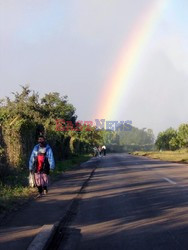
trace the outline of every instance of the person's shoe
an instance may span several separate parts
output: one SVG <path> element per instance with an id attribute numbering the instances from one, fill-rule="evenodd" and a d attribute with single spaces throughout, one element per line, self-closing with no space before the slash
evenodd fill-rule
<path id="1" fill-rule="evenodd" d="M 45 196 L 48 192 L 47 189 L 44 189 L 43 193 L 44 193 Z"/>
<path id="2" fill-rule="evenodd" d="M 40 192 L 37 196 L 37 198 L 41 198 L 42 196 L 42 194 Z"/>

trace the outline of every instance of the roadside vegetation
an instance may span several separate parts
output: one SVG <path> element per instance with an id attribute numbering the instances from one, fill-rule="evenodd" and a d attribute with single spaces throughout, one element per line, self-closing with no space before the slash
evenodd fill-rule
<path id="1" fill-rule="evenodd" d="M 148 157 L 154 159 L 158 159 L 166 161 L 179 162 L 184 163 L 188 163 L 188 149 L 178 149 L 180 150 L 172 151 L 147 151 L 149 152 L 143 151 L 138 151 L 131 153 L 134 155 L 143 156 Z"/>
<path id="2" fill-rule="evenodd" d="M 21 92 L 12 93 L 12 98 L 7 97 L 1 100 L 0 101 L 0 212 L 15 208 L 17 204 L 21 204 L 35 193 L 35 189 L 29 188 L 28 185 L 28 162 L 32 149 L 37 143 L 38 134 L 44 134 L 52 148 L 57 165 L 55 171 L 51 174 L 51 178 L 54 180 L 64 171 L 69 169 L 88 159 L 92 151 L 93 145 L 100 145 L 102 142 L 102 137 L 99 130 L 98 132 L 95 127 L 91 127 L 88 131 L 87 126 L 80 124 L 80 131 L 74 131 L 70 129 L 66 129 L 65 131 L 58 131 L 57 126 L 56 119 L 62 119 L 65 121 L 71 121 L 71 122 L 75 128 L 77 120 L 75 107 L 69 103 L 67 96 L 62 96 L 58 93 L 47 93 L 42 97 L 36 92 L 30 90 L 28 86 L 21 86 Z"/>
<path id="3" fill-rule="evenodd" d="M 145 156 L 156 159 L 161 159 L 161 160 L 177 162 L 188 163 L 188 124 L 181 124 L 177 130 L 170 128 L 158 134 L 155 144 L 155 149 L 157 150 L 149 151 L 137 151 L 132 153 L 132 154 L 141 156 Z"/>
<path id="4" fill-rule="evenodd" d="M 152 130 L 143 128 L 144 129 L 139 129 L 131 125 L 127 124 L 123 125 L 120 125 L 117 130 L 118 131 L 102 131 L 103 140 L 108 149 L 112 152 L 130 152 L 143 150 L 144 151 L 152 150 L 154 147 L 154 135 Z"/>

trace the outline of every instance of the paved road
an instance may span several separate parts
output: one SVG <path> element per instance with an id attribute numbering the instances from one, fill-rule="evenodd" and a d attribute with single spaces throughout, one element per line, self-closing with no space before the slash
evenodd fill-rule
<path id="1" fill-rule="evenodd" d="M 136 157 L 125 154 L 114 154 L 100 159 L 100 163 L 95 172 L 88 185 L 83 192 L 76 215 L 67 229 L 67 239 L 62 242 L 59 249 L 70 250 L 102 250 L 106 249 L 111 250 L 157 250 L 176 250 L 188 249 L 188 165 L 169 163 L 140 157 Z"/>

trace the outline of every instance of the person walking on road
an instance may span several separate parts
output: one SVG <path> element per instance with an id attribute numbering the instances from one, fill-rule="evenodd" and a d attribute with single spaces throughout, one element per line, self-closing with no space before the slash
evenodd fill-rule
<path id="1" fill-rule="evenodd" d="M 106 156 L 106 146 L 104 144 L 102 147 L 103 155 Z"/>
<path id="2" fill-rule="evenodd" d="M 29 164 L 29 169 L 34 175 L 35 183 L 38 189 L 39 194 L 38 197 L 42 197 L 42 193 L 46 194 L 48 191 L 48 178 L 49 172 L 55 168 L 55 163 L 53 153 L 51 147 L 47 144 L 43 135 L 40 135 L 38 139 L 38 144 L 34 147 L 30 157 Z"/>
<path id="3" fill-rule="evenodd" d="M 95 158 L 98 154 L 98 150 L 96 146 L 93 148 L 94 154 L 93 154 Z"/>
<path id="4" fill-rule="evenodd" d="M 102 147 L 100 146 L 98 147 L 99 157 L 101 157 L 102 151 Z"/>

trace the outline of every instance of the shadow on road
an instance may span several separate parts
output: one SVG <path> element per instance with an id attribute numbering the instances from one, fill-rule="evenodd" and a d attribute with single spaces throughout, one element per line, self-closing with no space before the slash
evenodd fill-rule
<path id="1" fill-rule="evenodd" d="M 163 169 L 167 166 L 170 171 L 177 168 L 177 164 L 173 166 L 172 164 L 168 163 L 152 161 L 141 161 L 128 159 L 122 161 L 117 157 L 114 163 L 106 159 L 102 162 L 90 184 L 87 188 L 82 199 L 77 217 L 72 227 L 76 229 L 81 228 L 82 238 L 80 246 L 74 249 L 130 249 L 162 249 L 166 250 L 170 249 L 187 249 L 188 239 L 186 235 L 188 232 L 188 190 L 187 186 L 172 185 L 161 178 L 154 171 L 159 168 Z M 150 168 L 145 168 L 147 164 Z"/>

